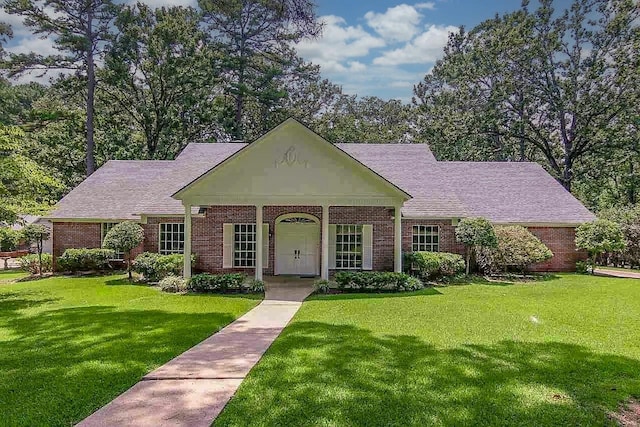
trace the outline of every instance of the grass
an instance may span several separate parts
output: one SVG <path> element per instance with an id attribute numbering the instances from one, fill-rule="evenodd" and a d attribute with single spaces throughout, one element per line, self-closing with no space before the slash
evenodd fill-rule
<path id="1" fill-rule="evenodd" d="M 75 278 L 55 277 L 34 281 L 0 285 L 0 425 L 46 426 L 67 426 L 79 421 L 137 382 L 143 375 L 194 345 L 232 321 L 260 301 L 251 298 L 204 295 L 169 295 L 148 287 L 128 284 L 121 276 Z"/>
<path id="2" fill-rule="evenodd" d="M 314 297 L 308 300 L 245 381 L 216 422 L 215 426 L 271 425 L 323 426 L 488 425 L 497 426 L 616 425 L 608 415 L 629 399 L 640 397 L 640 284 L 637 280 L 572 275 L 562 275 L 543 281 L 516 285 L 483 282 L 425 290 L 411 294 L 381 295 L 351 294 Z"/>
<path id="3" fill-rule="evenodd" d="M 0 270 L 0 284 L 5 284 L 10 283 L 14 281 L 28 276 L 28 273 L 18 270 L 10 269 L 8 270 Z"/>

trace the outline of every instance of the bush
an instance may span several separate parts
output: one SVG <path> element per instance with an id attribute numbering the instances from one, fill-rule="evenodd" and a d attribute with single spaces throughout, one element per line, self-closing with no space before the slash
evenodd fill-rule
<path id="1" fill-rule="evenodd" d="M 183 275 L 184 256 L 180 254 L 162 255 L 157 253 L 147 252 L 143 252 L 134 259 L 133 266 L 133 271 L 140 274 L 148 281 L 154 282 L 170 275 L 179 276 Z M 192 263 L 195 262 L 195 256 L 192 254 Z"/>
<path id="2" fill-rule="evenodd" d="M 623 233 L 619 225 L 613 221 L 598 219 L 592 222 L 585 223 L 577 227 L 575 240 L 577 248 L 587 250 L 590 258 L 592 268 L 598 256 L 607 253 L 621 252 L 626 246 Z"/>
<path id="3" fill-rule="evenodd" d="M 335 274 L 334 279 L 339 289 L 343 290 L 347 289 L 363 291 L 389 290 L 398 291 L 408 291 L 422 289 L 423 285 L 421 281 L 416 278 L 404 273 L 388 272 L 349 272 L 343 271 Z"/>
<path id="4" fill-rule="evenodd" d="M 590 271 L 590 267 L 588 262 L 582 261 L 576 261 L 576 272 L 580 274 L 586 274 Z"/>
<path id="5" fill-rule="evenodd" d="M 8 252 L 15 251 L 18 245 L 20 240 L 21 234 L 20 232 L 9 227 L 0 227 L 0 252 Z"/>
<path id="6" fill-rule="evenodd" d="M 252 279 L 244 286 L 252 293 L 264 293 L 265 289 L 265 284 L 264 282 L 260 280 Z"/>
<path id="7" fill-rule="evenodd" d="M 220 274 L 216 275 L 207 273 L 201 273 L 193 276 L 190 280 L 188 286 L 189 290 L 196 292 L 225 292 L 231 290 L 242 290 L 242 286 L 245 280 L 245 275 L 241 273 Z"/>
<path id="8" fill-rule="evenodd" d="M 39 261 L 38 254 L 30 254 L 19 258 L 20 268 L 25 271 L 29 272 L 30 274 L 34 275 L 39 273 Z M 40 256 L 42 256 L 42 271 L 43 273 L 52 271 L 53 258 L 51 254 L 44 253 Z"/>
<path id="9" fill-rule="evenodd" d="M 102 249 L 98 248 L 94 249 L 84 249 L 66 249 L 62 256 L 57 259 L 57 265 L 59 270 L 72 272 L 83 271 L 100 271 L 109 269 L 110 267 L 109 261 L 114 258 L 115 252 L 110 249 Z"/>
<path id="10" fill-rule="evenodd" d="M 497 247 L 493 248 L 484 248 L 480 250 L 477 256 L 477 260 L 483 272 L 491 274 L 513 271 L 524 272 L 532 265 L 550 259 L 553 255 L 549 248 L 527 229 L 521 226 L 496 226 L 495 231 L 497 238 Z"/>
<path id="11" fill-rule="evenodd" d="M 415 273 L 422 281 L 439 280 L 446 278 L 454 277 L 465 272 L 465 263 L 462 257 L 457 254 L 442 252 L 411 252 L 404 255 L 404 265 L 407 272 Z"/>
<path id="12" fill-rule="evenodd" d="M 325 294 L 329 292 L 331 287 L 331 283 L 329 280 L 323 279 L 322 280 L 318 280 L 314 282 L 313 287 L 314 285 L 314 291 L 317 293 L 325 293 Z"/>
<path id="13" fill-rule="evenodd" d="M 173 275 L 168 275 L 162 279 L 159 283 L 162 291 L 175 293 L 176 292 L 183 292 L 187 290 L 187 284 L 185 280 L 181 277 Z"/>

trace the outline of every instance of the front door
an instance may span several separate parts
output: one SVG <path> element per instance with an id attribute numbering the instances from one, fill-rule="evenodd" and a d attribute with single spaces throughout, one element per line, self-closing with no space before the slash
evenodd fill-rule
<path id="1" fill-rule="evenodd" d="M 319 275 L 319 242 L 320 228 L 318 223 L 310 220 L 307 222 L 297 221 L 289 221 L 285 220 L 276 224 L 276 238 L 275 242 L 276 256 L 276 267 L 275 274 L 308 275 Z"/>

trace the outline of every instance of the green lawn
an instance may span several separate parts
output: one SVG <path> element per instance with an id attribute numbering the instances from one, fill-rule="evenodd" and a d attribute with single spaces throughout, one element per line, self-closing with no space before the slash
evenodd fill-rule
<path id="1" fill-rule="evenodd" d="M 84 278 L 68 278 L 58 277 L 34 281 L 0 285 L 0 425 L 49 426 L 67 426 L 79 421 L 137 382 L 143 375 L 194 345 L 247 311 L 259 302 L 256 298 L 164 294 L 156 289 L 128 284 L 121 276 Z"/>
<path id="2" fill-rule="evenodd" d="M 632 397 L 640 398 L 640 280 L 563 275 L 551 280 L 517 285 L 479 283 L 426 290 L 408 295 L 344 295 L 315 297 L 305 303 L 292 322 L 275 342 L 218 419 L 214 425 L 344 426 L 505 425 L 513 426 L 614 425 L 608 414 Z"/>
<path id="3" fill-rule="evenodd" d="M 28 276 L 28 273 L 24 272 L 20 270 L 11 269 L 9 270 L 0 270 L 0 284 L 4 284 L 9 283 L 14 281 Z"/>

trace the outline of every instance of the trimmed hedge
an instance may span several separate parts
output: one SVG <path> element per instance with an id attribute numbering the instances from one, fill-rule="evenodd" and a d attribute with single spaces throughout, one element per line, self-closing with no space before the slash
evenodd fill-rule
<path id="1" fill-rule="evenodd" d="M 39 273 L 39 261 L 38 254 L 30 254 L 19 258 L 20 268 L 25 271 L 29 272 L 30 274 L 34 275 Z M 46 253 L 42 253 L 42 272 L 44 273 L 52 271 L 52 264 L 53 258 L 51 254 Z"/>
<path id="2" fill-rule="evenodd" d="M 84 249 L 67 249 L 57 260 L 57 266 L 59 270 L 72 272 L 83 271 L 99 271 L 106 270 L 111 268 L 109 261 L 115 257 L 115 253 L 113 250 L 100 248 L 90 249 L 82 248 Z"/>
<path id="3" fill-rule="evenodd" d="M 133 271 L 142 275 L 147 281 L 156 282 L 170 275 L 179 276 L 183 275 L 183 266 L 184 258 L 183 254 L 162 255 L 157 253 L 147 252 L 143 252 L 134 259 L 133 266 Z M 192 265 L 196 257 L 192 254 Z"/>
<path id="4" fill-rule="evenodd" d="M 458 276 L 465 272 L 465 263 L 462 255 L 444 252 L 411 252 L 404 255 L 404 261 L 405 271 L 415 274 L 423 281 L 436 280 Z"/>
<path id="5" fill-rule="evenodd" d="M 344 290 L 349 289 L 361 291 L 376 291 L 380 290 L 409 291 L 418 290 L 424 287 L 420 280 L 405 273 L 387 272 L 351 272 L 343 271 L 335 274 L 334 279 L 339 289 Z"/>
<path id="6" fill-rule="evenodd" d="M 243 284 L 246 278 L 245 274 L 239 273 L 217 274 L 202 273 L 192 276 L 188 284 L 188 289 L 194 292 L 215 292 L 239 291 L 243 289 Z"/>
<path id="7" fill-rule="evenodd" d="M 484 273 L 490 274 L 505 273 L 515 271 L 520 272 L 524 272 L 528 270 L 529 266 L 550 259 L 553 255 L 549 248 L 527 229 L 521 226 L 496 226 L 495 229 L 498 241 L 497 247 L 493 248 L 484 248 L 479 251 L 477 258 L 478 263 Z"/>

